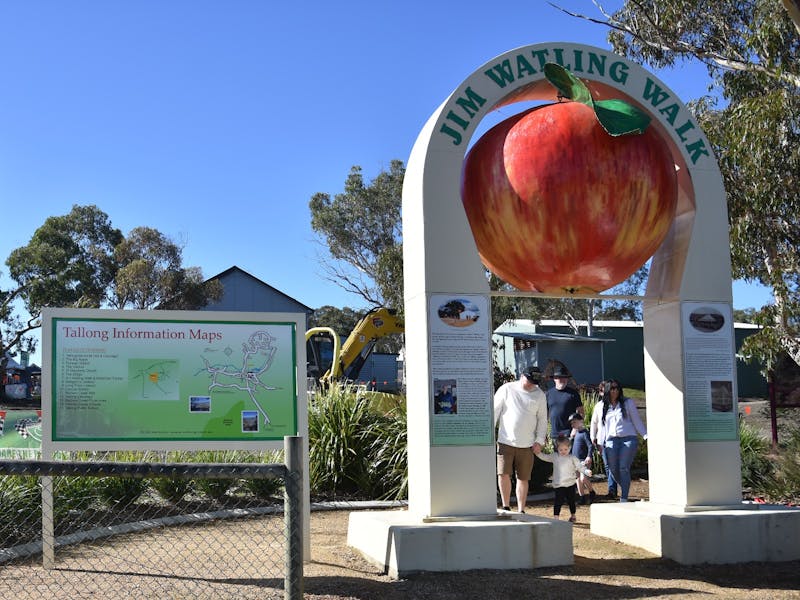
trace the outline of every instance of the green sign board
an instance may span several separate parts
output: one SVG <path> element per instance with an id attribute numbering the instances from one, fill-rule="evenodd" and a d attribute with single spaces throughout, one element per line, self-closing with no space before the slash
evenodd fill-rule
<path id="1" fill-rule="evenodd" d="M 296 321 L 143 319 L 71 317 L 54 315 L 50 322 L 50 403 L 53 442 L 220 441 L 273 441 L 298 432 L 296 341 L 297 325 Z"/>

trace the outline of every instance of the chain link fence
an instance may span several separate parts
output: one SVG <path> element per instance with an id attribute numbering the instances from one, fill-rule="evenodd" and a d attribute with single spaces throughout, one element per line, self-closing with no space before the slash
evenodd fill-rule
<path id="1" fill-rule="evenodd" d="M 198 463 L 89 461 L 0 461 L 0 598 L 25 599 L 127 598 L 190 599 L 303 598 L 302 467 L 299 438 L 287 438 L 284 464 L 232 463 Z"/>

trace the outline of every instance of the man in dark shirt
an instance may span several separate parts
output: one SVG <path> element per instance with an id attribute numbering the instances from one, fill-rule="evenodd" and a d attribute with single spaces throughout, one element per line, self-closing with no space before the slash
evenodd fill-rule
<path id="1" fill-rule="evenodd" d="M 567 385 L 571 376 L 568 370 L 562 366 L 556 366 L 553 373 L 554 387 L 550 388 L 546 393 L 548 412 L 551 430 L 550 437 L 554 440 L 561 434 L 568 436 L 572 428 L 568 417 L 575 412 L 584 415 L 583 406 L 579 393 L 573 388 Z"/>

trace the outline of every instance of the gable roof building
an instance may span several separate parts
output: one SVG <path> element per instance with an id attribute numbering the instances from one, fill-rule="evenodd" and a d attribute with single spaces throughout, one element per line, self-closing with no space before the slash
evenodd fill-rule
<path id="1" fill-rule="evenodd" d="M 268 312 L 302 313 L 306 314 L 306 326 L 313 309 L 284 293 L 247 272 L 237 266 L 233 266 L 228 269 L 208 279 L 208 281 L 217 280 L 221 283 L 224 291 L 221 299 L 217 302 L 211 303 L 201 310 L 209 311 Z"/>

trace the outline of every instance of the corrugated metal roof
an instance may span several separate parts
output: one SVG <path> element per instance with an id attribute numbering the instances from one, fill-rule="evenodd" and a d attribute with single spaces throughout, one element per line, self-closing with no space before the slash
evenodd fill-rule
<path id="1" fill-rule="evenodd" d="M 602 343 L 615 341 L 615 339 L 591 337 L 567 334 L 553 333 L 542 333 L 530 332 L 517 329 L 509 330 L 505 330 L 501 327 L 494 331 L 495 334 L 504 336 L 533 341 L 565 341 Z"/>

